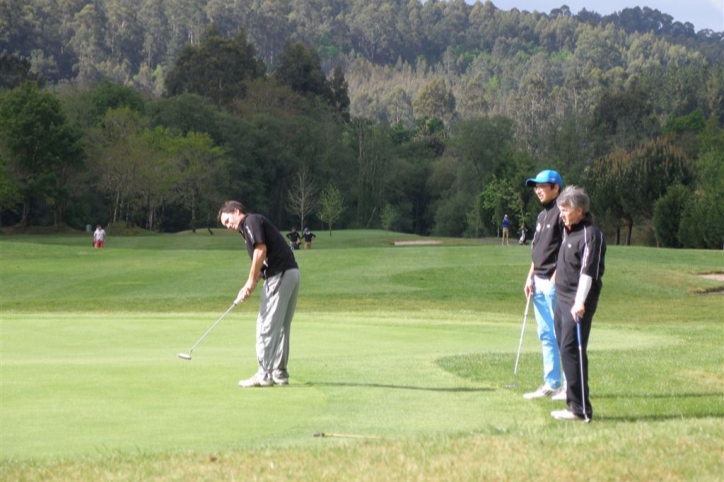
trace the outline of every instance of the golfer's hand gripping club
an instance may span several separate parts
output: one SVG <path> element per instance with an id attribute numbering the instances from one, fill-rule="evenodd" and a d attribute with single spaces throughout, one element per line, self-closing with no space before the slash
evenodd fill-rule
<path id="1" fill-rule="evenodd" d="M 233 301 L 233 306 L 235 306 L 244 301 L 248 296 L 245 292 L 246 287 L 242 287 L 234 302 Z"/>
<path id="2" fill-rule="evenodd" d="M 256 279 L 247 281 L 245 285 L 241 288 L 234 302 L 234 306 L 245 301 L 252 294 L 256 287 L 258 283 L 258 279 Z"/>

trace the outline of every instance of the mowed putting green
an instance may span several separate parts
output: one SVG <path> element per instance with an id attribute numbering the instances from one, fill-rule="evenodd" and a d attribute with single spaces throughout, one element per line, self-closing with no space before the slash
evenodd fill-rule
<path id="1" fill-rule="evenodd" d="M 5 315 L 3 322 L 3 423 L 2 444 L 5 456 L 16 458 L 65 456 L 112 451 L 218 450 L 261 443 L 287 443 L 310 437 L 316 430 L 391 437 L 463 431 L 480 431 L 493 423 L 504 428 L 518 423 L 541 424 L 550 422 L 540 413 L 546 406 L 532 408 L 514 391 L 502 390 L 501 383 L 511 377 L 510 364 L 494 379 L 476 382 L 459 378 L 440 367 L 435 361 L 453 353 L 510 353 L 517 327 L 511 318 L 490 323 L 468 313 L 453 323 L 401 312 L 391 317 L 336 313 L 321 315 L 300 314 L 295 323 L 292 385 L 270 389 L 240 389 L 236 385 L 239 378 L 254 373 L 253 319 L 250 315 L 229 316 L 194 354 L 192 362 L 178 359 L 175 352 L 206 327 L 213 315 L 99 315 L 79 314 L 51 315 Z M 631 338 L 603 329 L 598 335 L 599 344 L 643 347 L 664 344 L 667 338 L 641 334 Z M 535 383 L 525 370 L 528 388 Z M 525 350 L 538 348 L 531 341 Z M 536 363 L 528 355 L 523 363 Z"/>
<path id="2" fill-rule="evenodd" d="M 245 471 L 246 458 L 282 448 L 298 471 L 257 474 L 261 480 L 325 478 L 361 472 L 403 478 L 413 475 L 432 480 L 477 480 L 487 462 L 473 456 L 485 451 L 497 468 L 485 474 L 522 480 L 532 467 L 550 464 L 547 453 L 530 447 L 546 444 L 565 456 L 584 459 L 594 468 L 611 464 L 620 449 L 647 442 L 650 467 L 635 457 L 621 455 L 618 478 L 714 479 L 722 467 L 724 400 L 724 296 L 713 293 L 723 284 L 697 275 L 724 270 L 723 253 L 610 247 L 604 291 L 589 345 L 594 423 L 586 425 L 553 421 L 548 412 L 561 406 L 549 400 L 526 401 L 520 396 L 540 383 L 541 360 L 532 312 L 528 318 L 516 389 L 504 388 L 511 381 L 525 303 L 521 290 L 529 262 L 529 248 L 456 240 L 433 246 L 394 246 L 394 240 L 409 238 L 372 231 L 319 233 L 313 249 L 297 253 L 302 272 L 302 294 L 292 331 L 291 384 L 285 387 L 241 390 L 236 383 L 255 372 L 254 327 L 258 297 L 234 309 L 194 351 L 192 361 L 179 359 L 230 305 L 249 268 L 240 240 L 219 230 L 217 236 L 198 234 L 110 239 L 106 250 L 93 250 L 83 236 L 11 237 L 0 239 L 2 249 L 0 441 L 3 479 L 47 480 L 46 467 L 54 467 L 54 480 L 94 480 L 99 467 L 128 464 L 133 470 L 116 469 L 117 480 L 177 480 L 198 470 L 196 461 L 186 467 L 177 454 L 205 458 L 219 453 Z M 164 478 L 136 467 L 174 466 L 174 474 Z M 493 461 L 515 447 L 528 447 L 526 463 L 517 456 Z M 346 436 L 331 440 L 312 437 L 317 432 Z M 313 468 L 329 458 L 333 461 L 325 473 Z M 357 446 L 353 454 L 337 449 L 350 444 Z M 454 452 L 463 465 L 447 464 Z"/>

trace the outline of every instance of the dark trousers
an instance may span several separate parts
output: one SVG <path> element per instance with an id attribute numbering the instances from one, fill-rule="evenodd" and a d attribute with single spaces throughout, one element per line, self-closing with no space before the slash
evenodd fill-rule
<path id="1" fill-rule="evenodd" d="M 576 324 L 571 313 L 572 303 L 558 298 L 554 316 L 554 325 L 567 385 L 567 405 L 575 414 L 583 416 L 585 407 L 585 413 L 592 418 L 592 409 L 589 396 L 587 347 L 595 308 L 591 310 L 587 307 L 585 315 L 580 320 L 583 367 L 583 378 L 581 374 L 581 367 Z M 581 380 L 585 389 L 585 400 L 582 399 Z"/>

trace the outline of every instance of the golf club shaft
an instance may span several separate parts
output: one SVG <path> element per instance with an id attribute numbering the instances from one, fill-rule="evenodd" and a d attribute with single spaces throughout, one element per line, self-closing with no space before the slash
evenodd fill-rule
<path id="1" fill-rule="evenodd" d="M 236 305 L 236 302 L 229 307 L 226 311 L 204 334 L 192 347 L 189 352 L 189 355 L 215 327 Z"/>
<path id="2" fill-rule="evenodd" d="M 583 357 L 582 348 L 582 344 L 581 329 L 580 324 L 581 320 L 580 317 L 576 317 L 576 322 L 577 338 L 579 351 L 579 355 L 581 378 L 581 386 L 582 404 L 584 416 L 585 420 L 588 421 L 588 417 L 586 405 L 585 392 L 585 383 Z"/>
<path id="3" fill-rule="evenodd" d="M 517 372 L 519 361 L 522 345 L 524 334 L 527 318 L 529 310 L 529 306 L 531 297 L 531 294 L 528 294 L 527 299 L 524 315 L 519 344 L 514 370 L 514 375 L 517 375 Z"/>

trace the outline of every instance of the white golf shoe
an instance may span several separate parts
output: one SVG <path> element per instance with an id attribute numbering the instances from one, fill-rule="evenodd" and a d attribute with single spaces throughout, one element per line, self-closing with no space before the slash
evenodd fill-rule
<path id="1" fill-rule="evenodd" d="M 274 372 L 272 375 L 272 379 L 275 385 L 288 385 L 289 383 L 289 377 L 288 373 L 284 372 Z"/>
<path id="2" fill-rule="evenodd" d="M 551 411 L 551 416 L 557 420 L 574 421 L 583 421 L 587 422 L 591 420 L 585 420 L 584 416 L 576 414 L 568 409 L 562 410 Z"/>
<path id="3" fill-rule="evenodd" d="M 274 381 L 270 378 L 266 379 L 257 373 L 250 378 L 239 382 L 239 387 L 245 388 L 264 387 L 270 387 L 274 385 Z"/>
<path id="4" fill-rule="evenodd" d="M 567 388 L 566 386 L 562 386 L 551 396 L 551 400 L 556 401 L 567 401 Z"/>
<path id="5" fill-rule="evenodd" d="M 522 396 L 526 399 L 531 399 L 547 397 L 556 394 L 558 389 L 551 388 L 549 385 L 544 384 L 537 389 L 533 392 L 526 393 Z"/>

